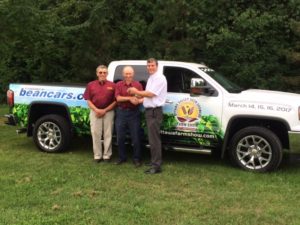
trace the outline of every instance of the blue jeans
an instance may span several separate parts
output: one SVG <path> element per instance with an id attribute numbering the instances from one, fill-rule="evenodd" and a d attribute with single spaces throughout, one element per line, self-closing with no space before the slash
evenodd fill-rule
<path id="1" fill-rule="evenodd" d="M 126 134 L 129 132 L 131 139 L 131 143 L 133 146 L 133 160 L 138 161 L 142 160 L 141 159 L 140 128 L 140 112 L 138 108 L 132 110 L 126 109 L 122 109 L 118 107 L 116 111 L 117 112 L 116 119 L 116 125 L 117 139 L 119 155 L 119 159 L 122 160 L 126 161 L 127 159 L 125 142 L 126 138 Z"/>

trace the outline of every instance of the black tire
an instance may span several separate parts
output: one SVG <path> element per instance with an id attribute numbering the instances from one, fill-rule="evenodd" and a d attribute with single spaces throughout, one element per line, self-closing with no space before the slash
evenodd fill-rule
<path id="1" fill-rule="evenodd" d="M 33 132 L 33 139 L 37 147 L 42 151 L 50 153 L 62 152 L 62 151 L 66 150 L 70 142 L 71 133 L 70 126 L 66 119 L 60 115 L 50 114 L 51 115 L 46 115 L 38 119 L 35 124 Z"/>
<path id="2" fill-rule="evenodd" d="M 280 164 L 282 159 L 283 153 L 282 146 L 280 141 L 278 137 L 270 130 L 266 128 L 253 126 L 254 127 L 247 127 L 238 131 L 232 138 L 230 143 L 229 154 L 230 158 L 233 163 L 246 170 L 260 172 L 267 172 L 275 170 Z"/>

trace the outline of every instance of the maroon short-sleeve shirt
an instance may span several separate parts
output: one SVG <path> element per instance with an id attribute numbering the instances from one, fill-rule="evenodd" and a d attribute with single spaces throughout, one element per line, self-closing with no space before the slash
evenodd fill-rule
<path id="1" fill-rule="evenodd" d="M 133 81 L 129 84 L 125 84 L 127 83 L 124 81 L 120 81 L 116 84 L 115 97 L 116 99 L 118 95 L 119 96 L 125 96 L 123 97 L 131 96 L 127 91 L 128 88 L 133 87 L 134 87 L 140 91 L 144 90 L 143 89 L 142 85 L 137 81 Z M 124 109 L 133 109 L 139 106 L 137 105 L 135 105 L 128 101 L 124 102 L 119 102 L 117 103 L 118 107 L 120 107 Z"/>
<path id="2" fill-rule="evenodd" d="M 105 108 L 115 101 L 115 83 L 112 82 L 107 80 L 103 82 L 98 81 L 100 80 L 96 80 L 88 83 L 83 96 L 85 100 L 90 100 L 96 107 L 101 109 Z"/>

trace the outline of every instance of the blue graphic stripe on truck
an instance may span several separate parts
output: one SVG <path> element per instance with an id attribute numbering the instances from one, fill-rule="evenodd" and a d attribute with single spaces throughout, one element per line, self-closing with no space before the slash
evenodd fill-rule
<path id="1" fill-rule="evenodd" d="M 85 88 L 83 87 L 76 87 L 58 86 L 36 85 L 10 84 L 10 89 L 14 91 L 14 98 L 15 104 L 29 104 L 35 101 L 56 102 L 64 103 L 70 107 L 75 107 L 79 106 L 82 107 L 87 108 L 87 102 L 84 100 L 83 95 Z"/>
<path id="2" fill-rule="evenodd" d="M 19 95 L 19 96 L 23 96 L 41 98 L 49 98 L 66 99 L 83 100 L 83 95 L 82 93 L 78 94 L 75 94 L 71 92 L 67 93 L 66 92 L 56 91 L 57 92 L 52 91 L 42 90 L 43 91 L 37 90 L 28 90 L 21 88 Z"/>

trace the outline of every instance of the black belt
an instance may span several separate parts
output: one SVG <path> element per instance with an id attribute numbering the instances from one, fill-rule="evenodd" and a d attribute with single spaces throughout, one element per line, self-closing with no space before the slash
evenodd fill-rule
<path id="1" fill-rule="evenodd" d="M 146 111 L 151 110 L 153 111 L 156 110 L 162 109 L 162 106 L 158 106 L 160 107 L 149 107 L 145 108 Z"/>
<path id="2" fill-rule="evenodd" d="M 133 108 L 129 108 L 128 106 L 128 108 L 122 107 L 118 107 L 119 110 L 129 111 L 133 111 L 138 110 L 138 107 Z"/>

